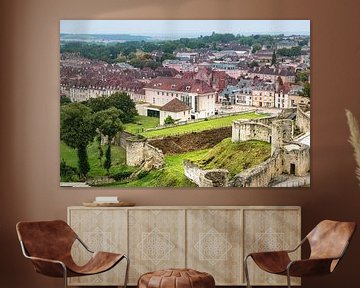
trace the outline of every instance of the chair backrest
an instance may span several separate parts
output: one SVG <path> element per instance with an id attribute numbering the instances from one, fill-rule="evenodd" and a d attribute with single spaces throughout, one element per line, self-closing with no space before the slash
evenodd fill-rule
<path id="1" fill-rule="evenodd" d="M 346 249 L 355 231 L 356 227 L 356 223 L 352 222 L 341 222 L 328 220 L 324 220 L 317 225 L 307 236 L 310 245 L 311 251 L 310 259 L 317 258 L 336 258 L 342 256 Z M 337 263 L 337 261 L 335 265 L 332 269 L 333 270 Z"/>
<path id="2" fill-rule="evenodd" d="M 73 243 L 76 239 L 76 234 L 67 223 L 61 220 L 55 220 L 53 221 L 27 222 L 21 222 L 17 223 L 16 228 L 19 240 L 23 243 L 27 253 L 31 256 L 43 258 L 60 260 L 69 257 Z"/>

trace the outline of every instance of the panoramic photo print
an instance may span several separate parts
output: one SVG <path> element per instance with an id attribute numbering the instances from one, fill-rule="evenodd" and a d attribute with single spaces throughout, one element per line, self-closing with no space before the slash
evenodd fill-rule
<path id="1" fill-rule="evenodd" d="M 310 20 L 60 20 L 60 187 L 282 187 L 310 187 Z"/>

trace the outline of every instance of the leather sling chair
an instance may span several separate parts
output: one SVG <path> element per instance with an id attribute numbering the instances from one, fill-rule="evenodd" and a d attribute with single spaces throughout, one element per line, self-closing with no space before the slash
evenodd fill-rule
<path id="1" fill-rule="evenodd" d="M 250 256 L 258 266 L 258 267 L 267 272 L 280 275 L 286 275 L 287 279 L 288 287 L 291 288 L 290 276 L 298 277 L 322 275 L 332 273 L 343 256 L 356 229 L 356 223 L 352 222 L 340 222 L 328 220 L 324 220 L 317 225 L 301 242 L 297 247 L 291 250 L 251 253 L 244 258 L 244 269 L 247 287 L 251 287 L 249 277 L 247 261 Z M 292 261 L 288 254 L 295 251 L 308 240 L 311 250 L 310 257 L 306 259 Z"/>
<path id="2" fill-rule="evenodd" d="M 61 220 L 55 220 L 53 221 L 27 222 L 21 222 L 17 223 L 16 228 L 22 251 L 24 256 L 31 260 L 36 272 L 47 276 L 54 277 L 64 278 L 64 286 L 67 287 L 67 277 L 73 277 L 86 276 L 101 273 L 109 270 L 118 264 L 124 258 L 127 262 L 125 275 L 124 288 L 126 288 L 128 277 L 129 260 L 126 255 L 106 252 L 94 252 L 89 249 L 67 223 Z M 84 266 L 78 266 L 74 261 L 71 255 L 71 249 L 73 244 L 77 239 L 88 252 L 92 254 L 90 259 Z"/>

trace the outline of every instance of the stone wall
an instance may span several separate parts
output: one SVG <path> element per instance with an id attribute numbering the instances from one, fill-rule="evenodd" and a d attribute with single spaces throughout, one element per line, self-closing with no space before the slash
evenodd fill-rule
<path id="1" fill-rule="evenodd" d="M 151 145 L 147 142 L 145 142 L 144 149 L 144 160 L 151 159 L 151 160 L 153 164 L 153 168 L 159 169 L 160 168 L 165 164 L 163 152 L 159 149 Z"/>
<path id="2" fill-rule="evenodd" d="M 153 168 L 161 168 L 164 164 L 164 155 L 161 150 L 149 144 L 146 139 L 139 139 L 135 137 L 128 137 L 126 140 L 126 164 L 129 166 L 138 166 L 142 165 L 145 161 L 151 161 Z"/>
<path id="3" fill-rule="evenodd" d="M 245 128 L 244 123 L 255 123 L 270 126 L 273 121 L 278 117 L 276 116 L 270 116 L 266 117 L 257 119 L 250 119 L 233 121 L 232 126 L 232 142 L 236 142 L 244 140 L 240 140 L 243 135 L 242 136 L 241 128 Z M 259 127 L 259 129 L 263 131 L 259 134 L 263 134 L 264 130 L 262 126 L 260 129 L 260 126 L 257 127 L 254 126 L 255 130 Z M 265 141 L 269 142 L 268 140 Z"/>
<path id="4" fill-rule="evenodd" d="M 310 115 L 306 113 L 305 114 L 306 107 L 302 107 L 298 106 L 297 110 L 296 119 L 296 124 L 301 132 L 303 133 L 310 132 Z"/>
<path id="5" fill-rule="evenodd" d="M 288 119 L 280 119 L 282 120 L 277 120 L 273 121 L 272 125 L 271 146 L 271 152 L 272 156 L 273 154 L 278 148 L 283 147 L 285 143 L 288 143 L 292 141 L 293 133 L 293 121 Z"/>
<path id="6" fill-rule="evenodd" d="M 290 143 L 285 145 L 283 149 L 283 157 L 284 161 L 283 168 L 283 172 L 288 174 L 292 173 L 296 176 L 303 176 L 307 175 L 310 169 L 310 150 L 309 146 L 303 144 L 295 143 Z M 293 165 L 295 171 L 291 171 L 291 167 Z"/>
<path id="7" fill-rule="evenodd" d="M 264 141 L 270 143 L 271 141 L 271 127 L 267 125 L 260 123 L 254 122 L 250 121 L 252 122 L 244 122 L 239 124 L 239 130 L 240 134 L 239 137 L 239 141 L 257 140 Z"/>
<path id="8" fill-rule="evenodd" d="M 230 181 L 229 186 L 236 187 L 267 187 L 271 180 L 275 177 L 281 175 L 283 171 L 283 167 L 282 162 L 283 162 L 282 153 L 281 149 L 277 149 L 270 158 L 261 164 L 255 167 L 246 170 L 238 174 Z"/>
<path id="9" fill-rule="evenodd" d="M 224 187 L 228 186 L 228 171 L 224 169 L 219 169 L 205 170 L 201 169 L 198 165 L 188 160 L 184 160 L 184 173 L 186 177 L 200 187 Z"/>
<path id="10" fill-rule="evenodd" d="M 131 166 L 138 166 L 142 164 L 145 159 L 145 145 L 146 139 L 138 139 L 136 140 L 131 138 L 127 138 L 126 143 L 126 165 Z"/>
<path id="11" fill-rule="evenodd" d="M 126 131 L 124 131 L 122 132 L 117 134 L 115 138 L 114 139 L 114 144 L 120 146 L 125 149 L 126 149 L 127 142 L 126 139 L 130 137 L 134 137 L 135 135 Z"/>

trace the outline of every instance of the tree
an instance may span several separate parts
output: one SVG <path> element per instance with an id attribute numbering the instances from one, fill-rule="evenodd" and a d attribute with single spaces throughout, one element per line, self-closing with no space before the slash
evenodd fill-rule
<path id="1" fill-rule="evenodd" d="M 175 120 L 169 115 L 165 118 L 164 123 L 165 124 L 174 124 L 175 122 Z"/>
<path id="2" fill-rule="evenodd" d="M 257 43 L 253 45 L 252 48 L 252 53 L 254 54 L 262 48 L 262 45 L 258 43 Z"/>
<path id="3" fill-rule="evenodd" d="M 300 56 L 301 54 L 301 47 L 299 46 L 295 46 L 297 47 L 288 48 L 290 49 L 286 48 L 278 49 L 277 54 L 284 57 L 293 57 Z"/>
<path id="4" fill-rule="evenodd" d="M 309 81 L 310 71 L 308 70 L 304 71 L 297 71 L 296 73 L 296 77 L 295 82 L 297 83 L 301 82 L 302 83 L 307 82 Z"/>
<path id="5" fill-rule="evenodd" d="M 125 123 L 129 123 L 133 121 L 134 116 L 138 115 L 134 101 L 133 101 L 127 93 L 121 92 L 116 92 L 107 98 L 108 102 L 108 108 L 112 107 L 112 106 L 120 110 L 119 119 L 120 117 L 121 122 Z"/>
<path id="6" fill-rule="evenodd" d="M 274 49 L 273 51 L 271 63 L 271 65 L 275 65 L 276 63 L 276 54 Z"/>
<path id="7" fill-rule="evenodd" d="M 256 61 L 254 60 L 248 64 L 249 68 L 252 68 L 260 66 L 258 65 L 260 64 Z"/>
<path id="8" fill-rule="evenodd" d="M 97 112 L 94 116 L 94 123 L 100 135 L 106 136 L 107 138 L 108 145 L 107 149 L 105 153 L 105 158 L 104 167 L 107 171 L 108 175 L 111 167 L 111 144 L 113 139 L 117 133 L 123 130 L 122 123 L 119 118 L 120 112 L 117 108 L 111 106 L 111 108 Z"/>
<path id="9" fill-rule="evenodd" d="M 61 95 L 60 98 L 60 104 L 61 106 L 69 104 L 72 102 L 70 98 L 64 95 Z"/>
<path id="10" fill-rule="evenodd" d="M 310 84 L 309 82 L 305 82 L 302 92 L 299 94 L 302 96 L 309 97 L 310 99 Z"/>
<path id="11" fill-rule="evenodd" d="M 92 141 L 96 134 L 95 128 L 93 123 L 92 114 L 92 110 L 84 105 L 80 103 L 70 103 L 72 104 L 65 105 L 61 107 L 60 122 L 60 138 L 64 143 L 73 148 L 77 150 L 78 158 L 78 166 L 79 170 L 80 178 L 86 178 L 87 174 L 90 170 L 90 166 L 88 162 L 87 151 L 87 145 Z"/>

